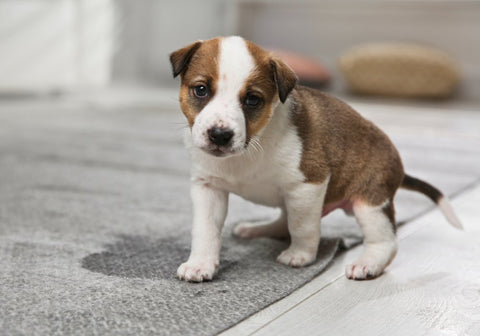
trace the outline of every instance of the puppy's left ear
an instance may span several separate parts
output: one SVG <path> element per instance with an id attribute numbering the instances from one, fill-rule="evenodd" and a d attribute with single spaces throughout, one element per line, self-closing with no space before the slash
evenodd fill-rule
<path id="1" fill-rule="evenodd" d="M 185 71 L 186 71 L 192 57 L 201 45 L 202 44 L 201 40 L 193 43 L 170 54 L 170 60 L 172 67 L 173 76 L 174 78 Z"/>
<path id="2" fill-rule="evenodd" d="M 281 102 L 284 103 L 288 96 L 295 86 L 298 80 L 298 78 L 294 71 L 277 56 L 272 56 L 270 60 L 270 65 L 274 81 L 277 87 L 279 97 Z"/>

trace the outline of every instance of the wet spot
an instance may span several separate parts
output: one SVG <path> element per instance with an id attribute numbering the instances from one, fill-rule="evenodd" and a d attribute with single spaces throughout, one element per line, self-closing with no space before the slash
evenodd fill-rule
<path id="1" fill-rule="evenodd" d="M 91 254 L 83 258 L 81 262 L 82 267 L 93 272 L 101 273 L 110 276 L 115 276 L 129 278 L 158 279 L 174 279 L 176 276 L 176 271 L 179 265 L 187 260 L 190 252 L 190 243 L 185 236 L 164 238 L 156 240 L 146 236 L 130 236 L 122 235 L 116 242 L 106 245 L 104 251 Z M 237 260 L 230 258 L 223 258 L 220 262 L 219 272 L 223 274 L 233 268 L 237 264 Z M 228 253 L 225 248 L 221 251 Z"/>
<path id="2" fill-rule="evenodd" d="M 106 245 L 104 251 L 86 256 L 82 261 L 82 267 L 93 272 L 102 273 L 111 276 L 115 276 L 131 278 L 160 279 L 163 278 L 172 278 L 179 264 L 188 258 L 189 252 L 189 244 L 175 237 L 164 238 L 156 240 L 143 236 L 121 236 L 119 240 L 114 243 Z"/>

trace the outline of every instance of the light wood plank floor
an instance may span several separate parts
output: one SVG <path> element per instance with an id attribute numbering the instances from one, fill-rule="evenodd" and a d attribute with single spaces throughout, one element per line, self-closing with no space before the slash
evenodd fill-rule
<path id="1" fill-rule="evenodd" d="M 285 299 L 269 307 L 229 330 L 224 335 L 357 335 L 480 335 L 480 237 L 479 213 L 480 195 L 480 185 L 454 199 L 453 203 L 465 227 L 465 231 L 455 230 L 447 224 L 437 209 L 406 225 L 399 232 L 399 253 L 387 272 L 376 280 L 359 282 L 346 280 L 342 268 L 361 252 L 361 247 L 357 247 L 338 257 L 333 265 L 323 274 Z"/>
<path id="2" fill-rule="evenodd" d="M 432 211 L 407 224 L 399 229 L 399 253 L 384 275 L 375 280 L 359 282 L 347 280 L 344 275 L 344 267 L 361 253 L 361 246 L 339 255 L 327 270 L 309 283 L 285 298 L 261 311 L 223 333 L 222 336 L 247 335 L 471 335 L 480 335 L 480 183 L 453 199 L 453 205 L 465 227 L 465 231 L 459 231 L 449 226 L 438 210 Z M 480 113 L 472 111 L 445 111 L 382 106 L 365 106 L 361 104 L 352 104 L 361 112 L 380 126 L 390 135 L 394 137 L 406 132 L 419 133 L 419 142 L 424 134 L 450 139 L 438 146 L 448 146 L 449 141 L 460 141 L 468 147 L 480 149 Z M 471 171 L 480 173 L 480 165 L 475 164 Z"/>

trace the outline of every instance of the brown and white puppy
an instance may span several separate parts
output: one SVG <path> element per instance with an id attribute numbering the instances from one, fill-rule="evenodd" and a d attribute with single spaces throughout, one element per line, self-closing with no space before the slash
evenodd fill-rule
<path id="1" fill-rule="evenodd" d="M 453 226 L 461 227 L 447 200 L 437 189 L 422 181 L 405 175 L 398 152 L 384 133 L 344 103 L 322 92 L 296 85 L 297 77 L 289 67 L 275 56 L 243 38 L 234 36 L 196 42 L 172 53 L 170 57 L 174 76 L 181 76 L 180 105 L 190 127 L 186 134 L 186 143 L 190 150 L 193 163 L 191 193 L 194 215 L 190 258 L 177 269 L 178 277 L 189 281 L 202 281 L 212 279 L 219 265 L 220 237 L 227 212 L 228 194 L 232 192 L 255 203 L 282 208 L 281 217 L 269 223 L 240 223 L 233 232 L 243 238 L 261 237 L 291 237 L 291 245 L 277 257 L 278 262 L 299 268 L 314 262 L 319 244 L 321 218 L 338 207 L 354 215 L 364 235 L 364 252 L 353 264 L 346 266 L 346 276 L 351 279 L 365 279 L 379 276 L 395 256 L 397 249 L 393 199 L 397 188 L 402 187 L 424 193 L 438 204 Z"/>

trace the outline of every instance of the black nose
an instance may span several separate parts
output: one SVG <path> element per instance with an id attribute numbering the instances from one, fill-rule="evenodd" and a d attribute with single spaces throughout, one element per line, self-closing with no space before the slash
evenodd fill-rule
<path id="1" fill-rule="evenodd" d="M 234 134 L 235 133 L 231 130 L 226 128 L 221 128 L 215 127 L 208 130 L 208 134 L 210 141 L 214 144 L 218 146 L 224 146 L 228 144 L 232 138 Z"/>

